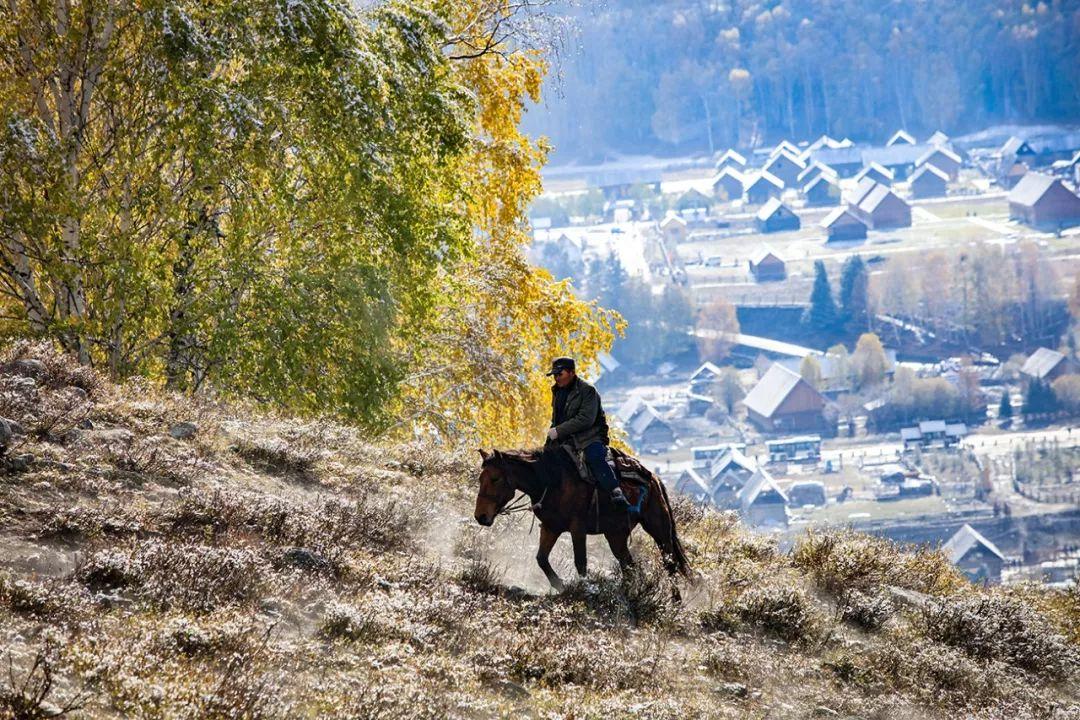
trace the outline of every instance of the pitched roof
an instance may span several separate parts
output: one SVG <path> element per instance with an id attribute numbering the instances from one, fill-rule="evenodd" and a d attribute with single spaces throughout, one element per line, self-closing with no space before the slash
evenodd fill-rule
<path id="1" fill-rule="evenodd" d="M 787 495 L 764 469 L 758 468 L 753 475 L 738 493 L 739 500 L 744 508 L 753 504 L 764 492 L 775 492 L 786 504 L 790 501 Z"/>
<path id="2" fill-rule="evenodd" d="M 681 474 L 676 482 L 676 490 L 680 492 L 686 493 L 688 484 L 695 491 L 702 493 L 706 495 L 710 494 L 710 489 L 706 480 L 693 468 L 688 468 Z"/>
<path id="3" fill-rule="evenodd" d="M 1011 136 L 1003 145 L 999 152 L 1002 156 L 1009 155 L 1019 155 L 1021 151 L 1025 154 L 1034 154 L 1034 152 L 1029 144 L 1024 140 L 1016 136 Z"/>
<path id="4" fill-rule="evenodd" d="M 886 178 L 891 182 L 894 178 L 894 173 L 888 168 L 875 161 L 872 161 L 855 176 L 855 179 L 860 181 L 864 178 L 868 177 L 871 172 L 875 172 Z"/>
<path id="5" fill-rule="evenodd" d="M 834 209 L 824 217 L 821 223 L 821 227 L 828 228 L 839 224 L 848 225 L 855 223 L 865 225 L 865 222 L 852 213 L 848 208 L 840 206 Z"/>
<path id="6" fill-rule="evenodd" d="M 629 424 L 629 429 L 632 435 L 639 436 L 645 432 L 649 426 L 657 422 L 667 425 L 667 423 L 653 407 L 647 403 L 644 403 L 643 407 L 633 418 Z"/>
<path id="7" fill-rule="evenodd" d="M 965 555 L 975 547 L 980 546 L 1003 561 L 1005 560 L 1004 554 L 991 542 L 968 524 L 965 523 L 941 548 L 951 562 L 955 564 L 961 561 Z"/>
<path id="8" fill-rule="evenodd" d="M 755 180 L 746 187 L 748 191 L 763 181 L 768 183 L 781 190 L 785 187 L 783 181 L 767 171 L 762 171 L 755 179 Z"/>
<path id="9" fill-rule="evenodd" d="M 1034 206 L 1055 184 L 1060 183 L 1060 179 L 1040 173 L 1028 172 L 1023 176 L 1010 193 L 1008 197 L 1008 202 L 1028 206 Z"/>
<path id="10" fill-rule="evenodd" d="M 900 143 L 905 143 L 911 145 L 917 144 L 915 138 L 904 130 L 897 130 L 887 142 L 885 146 L 891 146 Z"/>
<path id="11" fill-rule="evenodd" d="M 952 160 L 958 164 L 962 163 L 961 157 L 947 147 L 939 146 L 935 146 L 927 151 L 916 160 L 916 165 L 920 166 L 926 163 L 932 157 L 936 154 L 941 154 Z"/>
<path id="12" fill-rule="evenodd" d="M 885 200 L 891 196 L 901 203 L 908 204 L 893 193 L 891 189 L 878 183 L 863 199 L 859 204 L 859 209 L 868 213 L 873 213 Z"/>
<path id="13" fill-rule="evenodd" d="M 921 434 L 926 434 L 936 432 L 944 433 L 946 430 L 946 423 L 942 420 L 928 420 L 919 422 L 918 427 Z"/>
<path id="14" fill-rule="evenodd" d="M 709 468 L 709 476 L 711 480 L 715 482 L 719 476 L 726 472 L 739 469 L 752 473 L 758 469 L 758 465 L 737 448 L 730 447 L 714 459 Z"/>
<path id="15" fill-rule="evenodd" d="M 691 375 L 689 379 L 692 382 L 696 380 L 705 373 L 709 373 L 715 377 L 719 377 L 722 371 L 717 365 L 709 361 L 704 361 Z"/>
<path id="16" fill-rule="evenodd" d="M 752 258 L 751 261 L 754 265 L 758 265 L 765 260 L 770 257 L 774 258 L 777 262 L 784 263 L 783 259 L 778 256 L 769 246 L 762 246 Z"/>
<path id="17" fill-rule="evenodd" d="M 613 372 L 621 366 L 620 362 L 610 354 L 606 352 L 602 352 L 598 354 L 597 358 L 603 370 L 609 372 Z"/>
<path id="18" fill-rule="evenodd" d="M 833 178 L 837 178 L 837 174 L 834 169 L 822 162 L 815 161 L 808 164 L 806 168 L 800 172 L 797 178 L 797 182 L 801 184 L 808 182 L 812 179 L 824 174 L 828 175 Z"/>
<path id="19" fill-rule="evenodd" d="M 1021 369 L 1022 373 L 1034 378 L 1043 379 L 1059 365 L 1065 359 L 1065 355 L 1057 351 L 1044 347 L 1040 347 L 1027 359 Z"/>
<path id="20" fill-rule="evenodd" d="M 616 417 L 623 422 L 624 425 L 628 425 L 645 405 L 645 401 L 639 395 L 633 395 L 623 402 L 615 412 Z"/>
<path id="21" fill-rule="evenodd" d="M 733 149 L 727 149 L 721 156 L 717 164 L 718 166 L 728 162 L 733 162 L 741 166 L 745 166 L 747 161 L 745 157 Z"/>
<path id="22" fill-rule="evenodd" d="M 770 157 L 769 161 L 765 165 L 766 170 L 782 160 L 786 160 L 801 169 L 805 169 L 805 162 L 795 153 L 785 149 Z"/>
<path id="23" fill-rule="evenodd" d="M 949 136 L 940 130 L 937 130 L 925 141 L 929 144 L 938 145 L 946 143 L 950 140 Z"/>
<path id="24" fill-rule="evenodd" d="M 937 177 L 946 183 L 950 180 L 948 174 L 941 170 L 935 165 L 931 163 L 927 163 L 920 166 L 912 175 L 910 181 L 913 184 L 925 176 L 932 175 Z"/>
<path id="25" fill-rule="evenodd" d="M 803 193 L 808 194 L 814 188 L 822 184 L 824 184 L 835 187 L 839 187 L 834 177 L 823 173 L 819 175 L 807 183 L 803 188 Z"/>
<path id="26" fill-rule="evenodd" d="M 741 172 L 730 166 L 726 166 L 712 179 L 712 184 L 714 185 L 722 179 L 729 176 L 741 183 L 744 181 L 744 177 Z"/>
<path id="27" fill-rule="evenodd" d="M 844 165 L 863 165 L 862 149 L 854 145 L 847 145 L 849 146 L 830 148 L 822 148 L 811 153 L 810 158 L 814 161 L 818 161 L 833 167 Z"/>
<path id="28" fill-rule="evenodd" d="M 687 223 L 685 219 L 678 215 L 669 211 L 669 212 L 660 223 L 660 228 L 665 228 L 672 224 L 677 224 L 685 227 Z"/>
<path id="29" fill-rule="evenodd" d="M 771 150 L 769 155 L 770 159 L 775 157 L 784 152 L 797 157 L 800 151 L 796 145 L 785 139 L 778 144 Z"/>
<path id="30" fill-rule="evenodd" d="M 756 216 L 759 221 L 766 221 L 774 215 L 785 210 L 789 214 L 794 214 L 793 211 L 782 203 L 778 198 L 773 197 L 768 200 L 759 210 Z"/>
<path id="31" fill-rule="evenodd" d="M 746 396 L 743 401 L 746 407 L 765 417 L 770 417 L 794 389 L 802 380 L 801 376 L 774 362 L 765 374 Z"/>
<path id="32" fill-rule="evenodd" d="M 863 149 L 862 158 L 864 164 L 875 162 L 887 167 L 893 167 L 903 165 L 913 165 L 915 161 L 931 147 L 924 144 L 910 145 L 906 143 L 900 143 L 885 147 L 875 147 Z"/>
<path id="33" fill-rule="evenodd" d="M 858 206 L 861 202 L 875 187 L 879 185 L 872 177 L 862 177 L 848 198 L 849 202 L 854 206 Z"/>

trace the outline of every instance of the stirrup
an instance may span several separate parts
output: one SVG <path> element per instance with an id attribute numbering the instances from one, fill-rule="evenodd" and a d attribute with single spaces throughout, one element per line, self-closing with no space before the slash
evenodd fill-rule
<path id="1" fill-rule="evenodd" d="M 628 499 L 623 492 L 621 488 L 617 488 L 610 492 L 610 499 L 613 505 L 620 509 L 629 509 L 631 505 Z"/>

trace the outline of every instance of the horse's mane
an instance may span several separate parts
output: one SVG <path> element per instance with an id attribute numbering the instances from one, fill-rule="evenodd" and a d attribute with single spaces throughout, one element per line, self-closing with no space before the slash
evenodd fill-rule
<path id="1" fill-rule="evenodd" d="M 535 474 L 537 478 L 548 484 L 553 485 L 558 483 L 569 460 L 567 453 L 559 446 L 549 446 L 541 448 L 533 448 L 498 450 L 494 456 L 515 465 L 521 466 Z"/>

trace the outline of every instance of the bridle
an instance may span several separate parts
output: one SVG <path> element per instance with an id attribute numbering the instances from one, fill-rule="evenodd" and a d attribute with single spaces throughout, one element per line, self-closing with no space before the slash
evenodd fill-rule
<path id="1" fill-rule="evenodd" d="M 531 497 L 524 491 L 515 485 L 510 480 L 500 476 L 493 479 L 493 482 L 507 482 L 515 492 L 520 494 L 494 514 L 495 518 L 501 515 L 510 515 L 528 512 L 530 511 L 535 512 L 541 509 L 543 501 L 546 497 L 549 487 L 545 486 L 540 498 L 537 502 L 533 503 Z M 478 495 L 487 500 L 496 501 L 498 499 L 485 492 L 479 492 Z"/>

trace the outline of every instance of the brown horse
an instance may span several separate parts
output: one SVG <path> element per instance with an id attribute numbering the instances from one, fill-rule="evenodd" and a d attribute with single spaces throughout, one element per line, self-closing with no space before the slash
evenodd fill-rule
<path id="1" fill-rule="evenodd" d="M 587 570 L 586 535 L 603 533 L 612 552 L 624 570 L 633 566 L 634 562 L 628 547 L 629 534 L 639 523 L 652 538 L 660 549 L 667 572 L 674 577 L 677 572 L 689 577 L 691 573 L 688 561 L 676 533 L 675 522 L 664 485 L 658 478 L 630 457 L 615 451 L 617 462 L 631 467 L 647 481 L 644 489 L 640 484 L 621 481 L 624 492 L 631 501 L 641 507 L 639 513 L 613 507 L 606 492 L 600 491 L 577 476 L 577 470 L 563 461 L 564 451 L 559 449 L 480 452 L 483 458 L 474 516 L 479 524 L 490 527 L 519 491 L 528 497 L 531 508 L 540 523 L 540 538 L 536 560 L 555 590 L 563 589 L 562 581 L 549 562 L 549 555 L 558 538 L 566 532 L 571 533 L 576 571 L 583 577 Z"/>

